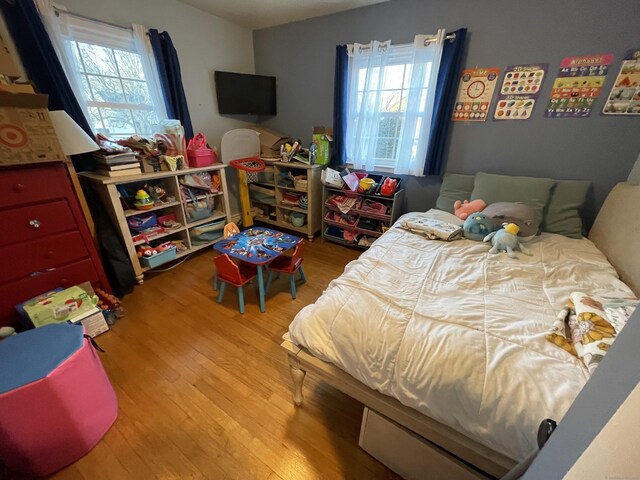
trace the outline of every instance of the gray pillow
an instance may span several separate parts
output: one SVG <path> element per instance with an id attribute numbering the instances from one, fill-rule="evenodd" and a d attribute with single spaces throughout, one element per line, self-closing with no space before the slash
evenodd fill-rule
<path id="1" fill-rule="evenodd" d="M 526 204 L 533 208 L 536 213 L 542 218 L 544 210 L 550 198 L 550 193 L 555 181 L 549 178 L 541 178 L 517 176 L 510 176 L 493 174 L 478 172 L 475 177 L 474 188 L 471 195 L 471 200 L 480 199 L 484 200 L 488 205 L 499 202 L 521 202 Z"/>
<path id="2" fill-rule="evenodd" d="M 436 208 L 454 214 L 454 202 L 458 200 L 462 201 L 470 199 L 471 193 L 474 187 L 474 175 L 469 175 L 449 173 L 444 174 L 439 196 L 436 202 Z"/>
<path id="3" fill-rule="evenodd" d="M 557 180 L 551 192 L 550 200 L 545 210 L 543 223 L 541 227 L 543 231 L 559 234 L 573 238 L 581 238 L 583 231 L 582 219 L 579 212 L 585 201 L 591 182 L 578 180 Z"/>
<path id="4" fill-rule="evenodd" d="M 537 235 L 542 218 L 532 207 L 520 202 L 498 202 L 488 206 L 481 212 L 493 220 L 495 229 L 499 229 L 503 223 L 516 223 L 520 229 L 517 236 L 522 240 L 529 239 Z"/>

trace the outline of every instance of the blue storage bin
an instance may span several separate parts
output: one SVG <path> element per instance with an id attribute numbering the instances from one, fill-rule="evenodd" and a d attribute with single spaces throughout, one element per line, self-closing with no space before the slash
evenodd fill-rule
<path id="1" fill-rule="evenodd" d="M 143 267 L 150 268 L 154 268 L 168 262 L 175 260 L 177 255 L 177 251 L 175 247 L 173 247 L 165 251 L 157 254 L 150 257 L 144 257 L 140 258 L 140 262 Z"/>

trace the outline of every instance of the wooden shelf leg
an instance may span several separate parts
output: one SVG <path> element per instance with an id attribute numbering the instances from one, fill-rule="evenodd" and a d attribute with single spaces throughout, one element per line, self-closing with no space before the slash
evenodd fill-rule
<path id="1" fill-rule="evenodd" d="M 303 399 L 302 389 L 304 381 L 306 375 L 306 371 L 302 370 L 298 362 L 291 357 L 289 357 L 289 368 L 293 383 L 293 400 L 296 406 L 301 406 Z"/>

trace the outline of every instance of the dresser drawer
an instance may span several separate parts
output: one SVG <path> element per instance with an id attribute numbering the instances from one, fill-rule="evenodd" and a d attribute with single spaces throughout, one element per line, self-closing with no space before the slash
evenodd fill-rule
<path id="1" fill-rule="evenodd" d="M 0 169 L 0 206 L 7 207 L 63 198 L 72 194 L 65 168 L 63 164 L 57 163 L 41 167 L 26 169 Z"/>
<path id="2" fill-rule="evenodd" d="M 88 252 L 82 237 L 78 231 L 75 231 L 0 248 L 0 263 L 3 267 L 0 271 L 0 282 L 16 279 L 27 276 L 35 272 L 42 272 L 48 269 L 60 266 L 89 256 Z"/>
<path id="3" fill-rule="evenodd" d="M 0 286 L 0 326 L 3 319 L 18 318 L 15 309 L 15 305 L 58 287 L 65 288 L 88 281 L 95 285 L 100 283 L 98 274 L 91 259 L 87 258 L 74 263 L 59 267 L 32 277 L 25 278 Z"/>
<path id="4" fill-rule="evenodd" d="M 0 226 L 5 226 L 4 232 L 0 236 L 0 247 L 24 241 L 33 240 L 43 237 L 63 232 L 78 229 L 73 215 L 66 200 L 62 200 L 49 203 L 0 211 Z"/>

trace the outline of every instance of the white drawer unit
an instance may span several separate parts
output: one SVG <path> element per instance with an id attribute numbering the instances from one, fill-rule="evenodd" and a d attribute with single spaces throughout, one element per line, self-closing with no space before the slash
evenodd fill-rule
<path id="1" fill-rule="evenodd" d="M 372 410 L 366 407 L 364 409 L 359 442 L 361 448 L 395 472 L 407 480 L 474 480 L 490 478 L 470 467 L 441 448 Z"/>

